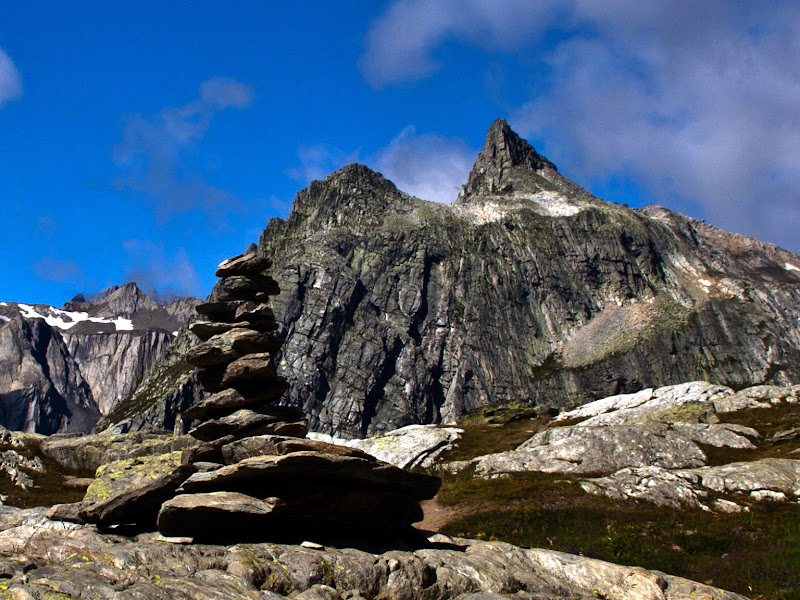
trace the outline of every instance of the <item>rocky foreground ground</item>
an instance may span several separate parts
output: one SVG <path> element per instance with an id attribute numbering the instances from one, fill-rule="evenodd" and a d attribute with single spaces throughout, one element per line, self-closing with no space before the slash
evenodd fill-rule
<path id="1" fill-rule="evenodd" d="M 4 432 L 1 439 L 6 502 L 22 505 L 47 504 L 37 508 L 0 507 L 0 590 L 5 598 L 404 598 L 742 598 L 708 585 L 654 571 L 625 566 L 550 549 L 528 549 L 497 541 L 470 540 L 426 532 L 415 543 L 400 538 L 383 544 L 333 543 L 304 534 L 305 544 L 261 543 L 207 546 L 189 538 L 170 539 L 154 533 L 80 523 L 79 514 L 174 471 L 182 455 L 202 443 L 190 437 L 154 433 L 42 436 Z M 762 386 L 738 391 L 701 381 L 607 398 L 549 419 L 544 409 L 530 422 L 530 433 L 514 449 L 475 455 L 467 460 L 450 460 L 468 440 L 469 431 L 453 427 L 409 426 L 385 436 L 363 440 L 307 440 L 307 445 L 337 442 L 400 467 L 438 471 L 450 478 L 502 482 L 523 472 L 561 473 L 586 493 L 631 503 L 643 501 L 669 509 L 702 510 L 709 514 L 748 511 L 760 503 L 796 503 L 800 494 L 800 429 L 799 389 Z M 275 435 L 246 439 L 288 448 L 290 455 L 302 440 Z M 769 428 L 731 421 L 752 412 L 775 415 Z M 510 429 L 497 422 L 493 426 L 502 438 Z M 64 479 L 69 474 L 95 477 Z M 49 506 L 59 500 L 73 503 Z"/>
<path id="2" fill-rule="evenodd" d="M 44 509 L 19 509 L 3 507 L 0 511 L 0 594 L 8 599 L 151 599 L 232 600 L 245 598 L 315 600 L 364 599 L 429 600 L 449 598 L 491 600 L 496 598 L 658 600 L 667 599 L 734 599 L 743 597 L 676 577 L 548 550 L 520 548 L 500 542 L 481 542 L 434 535 L 429 548 L 410 551 L 392 550 L 376 553 L 353 549 L 326 548 L 312 543 L 301 545 L 254 544 L 227 546 L 172 543 L 153 533 L 131 538 L 97 531 L 95 527 L 47 519 Z"/>

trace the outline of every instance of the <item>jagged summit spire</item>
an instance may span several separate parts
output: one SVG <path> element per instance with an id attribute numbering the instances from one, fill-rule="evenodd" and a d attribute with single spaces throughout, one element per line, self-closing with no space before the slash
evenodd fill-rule
<path id="1" fill-rule="evenodd" d="M 504 119 L 497 119 L 489 128 L 484 146 L 477 158 L 466 184 L 462 189 L 459 200 L 474 194 L 491 195 L 519 191 L 527 191 L 526 177 L 518 177 L 526 172 L 537 172 L 545 169 L 558 171 L 554 164 L 536 152 L 530 144 L 513 131 Z"/>

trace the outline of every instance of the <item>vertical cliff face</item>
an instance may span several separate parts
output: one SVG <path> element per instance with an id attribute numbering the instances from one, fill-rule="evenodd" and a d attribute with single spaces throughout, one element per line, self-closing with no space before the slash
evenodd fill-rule
<path id="1" fill-rule="evenodd" d="M 66 431 L 89 431 L 101 415 L 109 413 L 117 402 L 130 394 L 146 372 L 171 344 L 178 330 L 186 323 L 196 301 L 181 300 L 161 307 L 132 284 L 107 290 L 91 301 L 78 298 L 57 309 L 48 306 L 6 302 L 0 305 L 0 423 L 10 429 L 51 433 Z"/>
<path id="2" fill-rule="evenodd" d="M 656 206 L 638 212 L 600 200 L 560 175 L 555 167 L 499 120 L 492 129 L 456 205 L 435 205 L 406 196 L 378 174 L 354 164 L 299 193 L 292 213 L 286 221 L 273 220 L 261 238 L 260 250 L 274 261 L 273 272 L 283 291 L 274 310 L 283 319 L 286 342 L 279 368 L 292 383 L 287 400 L 305 406 L 315 430 L 358 437 L 411 423 L 450 421 L 478 406 L 505 401 L 573 405 L 610 394 L 695 379 L 707 379 L 736 386 L 798 377 L 800 298 L 800 256 L 726 232 Z"/>
<path id="3" fill-rule="evenodd" d="M 800 256 L 655 206 L 637 210 L 605 202 L 570 181 L 501 120 L 492 125 L 483 148 L 456 204 L 440 205 L 409 197 L 379 174 L 361 165 L 350 165 L 301 191 L 287 220 L 272 219 L 260 239 L 257 252 L 273 261 L 271 272 L 282 290 L 273 305 L 285 340 L 278 370 L 292 384 L 283 401 L 305 408 L 313 431 L 358 437 L 413 423 L 449 422 L 475 407 L 509 401 L 572 406 L 612 394 L 701 379 L 738 387 L 764 382 L 784 383 L 800 378 Z M 165 371 L 157 386 L 172 394 L 190 381 L 177 350 L 173 358 L 174 379 Z M 151 395 L 150 413 L 164 402 Z"/>

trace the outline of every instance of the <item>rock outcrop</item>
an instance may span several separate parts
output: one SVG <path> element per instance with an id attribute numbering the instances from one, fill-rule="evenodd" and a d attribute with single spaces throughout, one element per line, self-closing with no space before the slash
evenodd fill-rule
<path id="1" fill-rule="evenodd" d="M 143 376 L 171 344 L 178 332 L 187 323 L 196 300 L 183 298 L 161 306 L 137 289 L 135 283 L 106 290 L 90 301 L 79 298 L 65 304 L 64 309 L 20 303 L 0 303 L 0 423 L 10 429 L 50 434 L 58 432 L 88 432 L 102 415 L 109 414 L 118 402 L 130 395 Z"/>
<path id="2" fill-rule="evenodd" d="M 785 384 L 800 378 L 800 257 L 777 247 L 739 236 L 656 206 L 638 210 L 600 200 L 571 182 L 500 120 L 493 125 L 462 194 L 454 205 L 434 204 L 405 195 L 382 176 L 361 165 L 349 165 L 299 192 L 288 220 L 272 219 L 260 239 L 258 253 L 272 258 L 271 274 L 283 290 L 273 302 L 285 343 L 276 358 L 279 370 L 293 375 L 284 403 L 304 408 L 312 431 L 348 438 L 362 438 L 417 423 L 452 423 L 465 413 L 487 404 L 515 402 L 571 408 L 602 397 L 695 380 L 715 381 L 736 388 L 765 383 Z"/>
<path id="3" fill-rule="evenodd" d="M 643 500 L 676 508 L 689 507 L 729 512 L 747 510 L 737 497 L 755 501 L 800 499 L 800 457 L 794 458 L 796 450 L 765 458 L 758 457 L 759 446 L 768 443 L 772 446 L 794 440 L 792 423 L 800 417 L 800 413 L 789 412 L 786 426 L 775 431 L 768 439 L 754 428 L 739 424 L 719 422 L 721 416 L 743 410 L 759 410 L 800 405 L 800 387 L 755 386 L 738 391 L 705 382 L 691 382 L 608 397 L 559 414 L 549 428 L 536 434 L 513 450 L 481 456 L 471 460 L 437 465 L 443 472 L 454 473 L 471 471 L 476 477 L 493 478 L 524 472 L 538 472 L 595 475 L 578 483 L 585 491 L 621 500 Z M 751 460 L 709 465 L 707 453 L 717 448 L 738 451 L 743 459 L 751 452 Z"/>
<path id="4" fill-rule="evenodd" d="M 508 598 L 537 600 L 545 598 L 587 600 L 602 597 L 611 600 L 688 600 L 693 597 L 714 600 L 743 600 L 743 596 L 666 574 L 543 549 L 523 549 L 505 543 L 455 539 L 435 535 L 432 547 L 411 552 L 392 551 L 375 554 L 353 549 L 326 548 L 318 545 L 242 544 L 228 547 L 191 544 L 170 544 L 150 534 L 133 539 L 97 532 L 93 528 L 47 518 L 44 509 L 23 510 L 0 506 L 0 566 L 3 570 L 2 592 L 9 598 L 98 598 L 178 600 L 238 600 L 242 598 L 314 600 L 368 599 L 425 600 Z M 225 505 L 259 514 L 264 504 L 230 494 Z"/>

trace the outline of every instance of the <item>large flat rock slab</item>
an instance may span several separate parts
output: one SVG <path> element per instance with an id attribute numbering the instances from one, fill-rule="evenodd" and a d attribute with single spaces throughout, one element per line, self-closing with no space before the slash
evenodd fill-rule
<path id="1" fill-rule="evenodd" d="M 301 451 L 279 456 L 259 456 L 245 459 L 239 462 L 208 473 L 195 473 L 183 485 L 183 491 L 189 493 L 220 491 L 241 491 L 258 497 L 279 496 L 296 487 L 320 487 L 323 481 L 340 485 L 355 485 L 383 490 L 388 490 L 420 500 L 432 498 L 438 490 L 441 481 L 436 477 L 408 472 L 388 464 L 353 456 L 345 456 L 318 452 Z"/>

